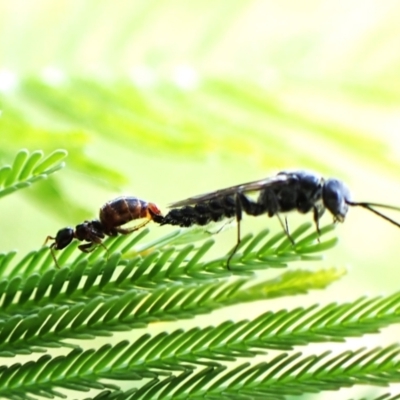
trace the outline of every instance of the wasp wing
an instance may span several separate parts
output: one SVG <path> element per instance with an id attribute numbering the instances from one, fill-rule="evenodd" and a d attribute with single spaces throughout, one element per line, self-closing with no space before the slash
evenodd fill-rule
<path id="1" fill-rule="evenodd" d="M 239 192 L 241 193 L 255 191 L 288 183 L 289 181 L 289 175 L 285 174 L 279 174 L 275 176 L 263 179 L 229 187 L 200 195 L 191 197 L 184 200 L 179 201 L 169 204 L 169 208 L 181 207 L 183 206 L 194 205 L 203 202 L 213 200 L 220 197 L 225 196 L 234 195 Z"/>

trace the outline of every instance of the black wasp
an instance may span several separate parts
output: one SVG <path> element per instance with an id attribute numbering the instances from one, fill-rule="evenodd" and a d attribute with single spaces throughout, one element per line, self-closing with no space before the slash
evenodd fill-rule
<path id="1" fill-rule="evenodd" d="M 350 192 L 344 183 L 336 179 L 331 178 L 326 180 L 312 172 L 302 171 L 287 172 L 283 171 L 272 177 L 234 186 L 197 196 L 170 204 L 171 211 L 162 219 L 158 222 L 162 225 L 167 224 L 188 227 L 194 225 L 205 225 L 212 221 L 219 221 L 224 218 L 236 217 L 237 223 L 237 243 L 228 259 L 227 263 L 229 269 L 229 261 L 235 253 L 240 243 L 240 223 L 243 212 L 249 215 L 256 216 L 266 214 L 270 217 L 277 216 L 286 234 L 292 242 L 287 224 L 283 223 L 279 214 L 295 210 L 301 213 L 313 212 L 314 223 L 319 234 L 319 221 L 326 209 L 332 214 L 335 222 L 343 222 L 350 206 L 359 206 L 367 209 L 400 228 L 399 223 L 378 211 L 374 207 L 386 208 L 400 211 L 400 208 L 387 205 L 367 202 L 356 202 L 351 200 Z M 254 200 L 248 197 L 247 192 L 259 191 L 258 199 Z"/>
<path id="2" fill-rule="evenodd" d="M 45 243 L 49 240 L 54 240 L 50 247 L 53 258 L 57 266 L 58 265 L 54 250 L 59 250 L 66 247 L 75 239 L 82 241 L 88 242 L 77 247 L 84 252 L 92 252 L 99 244 L 107 250 L 102 241 L 106 236 L 116 236 L 119 234 L 128 234 L 141 228 L 152 220 L 156 222 L 161 222 L 163 218 L 159 208 L 153 203 L 149 203 L 136 197 L 126 196 L 122 196 L 105 203 L 100 209 L 98 220 L 96 219 L 78 224 L 75 228 L 67 227 L 58 231 L 55 237 L 47 236 Z M 145 221 L 133 227 L 125 228 L 121 227 L 131 221 L 144 218 Z"/>

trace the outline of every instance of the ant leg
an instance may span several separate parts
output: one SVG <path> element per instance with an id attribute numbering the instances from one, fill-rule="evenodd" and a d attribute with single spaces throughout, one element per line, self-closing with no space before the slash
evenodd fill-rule
<path id="1" fill-rule="evenodd" d="M 55 248 L 58 245 L 56 244 L 58 243 L 54 242 L 49 246 L 51 253 L 51 255 L 57 268 L 60 269 L 60 266 L 58 262 L 56 257 Z M 44 246 L 50 240 L 56 240 L 56 238 L 51 236 L 47 236 L 47 237 L 43 245 Z"/>
<path id="2" fill-rule="evenodd" d="M 107 255 L 107 259 L 108 257 L 108 248 L 103 244 L 105 243 L 101 242 L 97 244 L 104 248 L 105 251 Z"/>
<path id="3" fill-rule="evenodd" d="M 98 246 L 100 246 L 104 248 L 106 255 L 107 260 L 108 258 L 108 249 L 104 244 L 102 241 L 97 238 L 96 239 L 98 240 L 94 241 L 94 239 L 92 242 L 88 243 L 78 246 L 78 247 L 82 252 L 89 253 L 93 252 Z"/>
<path id="4" fill-rule="evenodd" d="M 128 234 L 140 229 L 146 225 L 152 220 L 148 219 L 142 223 L 130 228 L 121 228 L 119 227 L 115 228 L 115 231 L 123 235 Z"/>
<path id="5" fill-rule="evenodd" d="M 54 249 L 55 245 L 56 247 L 56 242 L 53 242 L 50 246 L 51 255 L 57 268 L 61 269 L 60 268 L 60 266 L 57 260 L 56 255 Z M 47 236 L 43 245 L 44 247 L 48 241 L 51 240 L 55 240 L 55 237 L 49 236 Z"/>
<path id="6" fill-rule="evenodd" d="M 60 266 L 57 260 L 56 255 L 54 251 L 55 243 L 52 243 L 54 244 L 50 246 L 51 254 L 55 264 L 58 269 L 60 269 Z M 51 237 L 47 237 L 49 238 L 53 239 Z M 46 239 L 46 240 L 47 241 L 49 239 Z"/>
<path id="7" fill-rule="evenodd" d="M 281 217 L 279 213 L 276 214 L 283 230 L 287 237 L 290 241 L 293 246 L 295 245 L 295 243 L 289 232 L 287 220 L 286 216 L 285 219 L 285 223 L 283 222 Z"/>
<path id="8" fill-rule="evenodd" d="M 89 243 L 78 246 L 78 248 L 82 251 L 86 253 L 89 253 L 93 251 L 99 246 L 103 247 L 106 253 L 108 254 L 108 249 L 101 240 L 96 236 L 95 236 L 91 238 L 91 242 Z"/>
<path id="9" fill-rule="evenodd" d="M 227 269 L 230 270 L 230 262 L 232 258 L 235 254 L 240 244 L 241 240 L 240 222 L 242 218 L 242 209 L 240 200 L 239 195 L 236 195 L 235 198 L 236 213 L 237 229 L 237 242 L 234 248 L 229 256 L 227 260 Z"/>
<path id="10" fill-rule="evenodd" d="M 77 247 L 83 252 L 88 253 L 89 253 L 93 251 L 97 246 L 97 244 L 93 242 L 88 243 L 84 244 L 83 244 Z M 102 244 L 100 243 L 99 243 L 100 245 Z"/>

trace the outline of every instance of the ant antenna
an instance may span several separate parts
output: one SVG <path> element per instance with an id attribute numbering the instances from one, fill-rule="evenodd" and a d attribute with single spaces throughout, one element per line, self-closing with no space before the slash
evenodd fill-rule
<path id="1" fill-rule="evenodd" d="M 400 211 L 400 207 L 398 207 L 382 204 L 377 203 L 359 202 L 354 202 L 346 200 L 346 204 L 347 204 L 351 206 L 359 206 L 365 208 L 391 223 L 396 226 L 400 228 L 400 223 L 397 222 L 391 218 L 373 208 L 374 207 L 379 207 L 393 210 Z"/>

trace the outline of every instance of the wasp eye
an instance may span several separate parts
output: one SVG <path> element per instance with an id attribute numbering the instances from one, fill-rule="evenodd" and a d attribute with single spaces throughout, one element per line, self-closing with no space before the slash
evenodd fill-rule
<path id="1" fill-rule="evenodd" d="M 71 228 L 65 228 L 60 230 L 59 230 L 56 236 L 55 241 L 56 245 L 54 247 L 58 250 L 62 249 L 69 245 L 73 239 L 74 237 L 74 230 Z"/>

